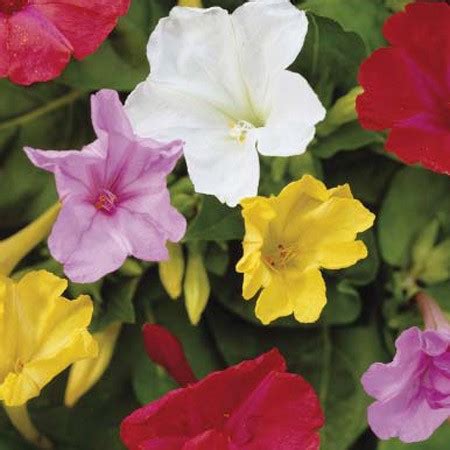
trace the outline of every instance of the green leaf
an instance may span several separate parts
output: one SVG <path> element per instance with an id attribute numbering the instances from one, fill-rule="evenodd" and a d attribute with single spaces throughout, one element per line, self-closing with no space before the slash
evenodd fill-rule
<path id="1" fill-rule="evenodd" d="M 329 158 L 341 151 L 352 151 L 371 144 L 378 143 L 384 143 L 384 138 L 378 133 L 369 131 L 362 129 L 358 122 L 354 121 L 340 127 L 333 133 L 325 137 L 319 137 L 310 147 L 311 152 L 316 156 L 320 158 Z"/>
<path id="2" fill-rule="evenodd" d="M 307 0 L 300 5 L 304 9 L 320 16 L 327 17 L 336 21 L 342 26 L 344 30 L 355 32 L 361 37 L 365 44 L 367 55 L 378 47 L 384 46 L 385 41 L 382 35 L 382 27 L 389 14 L 382 1 L 384 0 Z"/>
<path id="3" fill-rule="evenodd" d="M 378 447 L 378 450 L 442 450 L 447 449 L 450 442 L 450 427 L 446 422 L 427 440 L 422 442 L 416 443 L 403 443 L 397 439 L 392 439 L 388 441 L 381 441 Z"/>
<path id="4" fill-rule="evenodd" d="M 309 22 L 308 33 L 302 50 L 297 60 L 292 68 L 304 75 L 326 106 L 330 105 L 334 90 L 338 89 L 342 95 L 357 85 L 356 76 L 360 65 L 366 54 L 363 41 L 356 33 L 344 31 L 338 23 L 332 20 L 308 13 Z"/>
<path id="5" fill-rule="evenodd" d="M 87 117 L 84 100 L 80 91 L 69 91 L 65 88 L 52 83 L 42 84 L 22 89 L 4 80 L 0 80 L 0 89 L 2 100 L 0 107 L 0 215 L 2 219 L 0 227 L 15 228 L 35 218 L 57 199 L 52 175 L 34 167 L 23 151 L 24 145 L 43 149 L 76 148 L 86 141 L 91 133 L 91 128 L 84 125 L 91 122 Z"/>
<path id="6" fill-rule="evenodd" d="M 114 276 L 105 279 L 101 289 L 101 302 L 96 309 L 96 315 L 91 326 L 92 330 L 96 332 L 101 330 L 110 324 L 117 321 L 124 323 L 135 323 L 135 312 L 133 303 L 133 299 L 137 289 L 140 279 L 139 277 L 133 278 Z"/>
<path id="7" fill-rule="evenodd" d="M 440 175 L 419 168 L 407 167 L 398 172 L 390 185 L 388 193 L 384 199 L 378 219 L 378 237 L 382 257 L 388 263 L 395 266 L 406 267 L 409 263 L 413 245 L 418 235 L 434 217 L 439 219 L 439 214 L 450 215 L 450 179 L 444 175 Z"/>
<path id="8" fill-rule="evenodd" d="M 244 233 L 243 221 L 239 207 L 234 208 L 230 208 L 218 201 L 215 197 L 209 196 L 203 196 L 203 200 L 198 215 L 191 223 L 184 240 L 187 241 L 201 240 L 208 241 L 213 241 L 241 239 Z"/>
<path id="9" fill-rule="evenodd" d="M 320 330 L 292 329 L 257 327 L 244 322 L 235 320 L 232 315 L 217 307 L 210 310 L 207 319 L 216 342 L 228 364 L 234 364 L 243 360 L 252 358 L 274 347 L 278 348 L 287 359 L 289 370 L 300 374 L 313 384 L 319 396 L 326 415 L 326 424 L 322 434 L 321 450 L 346 450 L 367 426 L 366 417 L 366 410 L 369 400 L 363 391 L 360 380 L 362 374 L 372 362 L 383 360 L 386 356 L 382 348 L 381 341 L 374 327 L 359 326 L 342 328 L 332 328 L 324 327 Z"/>

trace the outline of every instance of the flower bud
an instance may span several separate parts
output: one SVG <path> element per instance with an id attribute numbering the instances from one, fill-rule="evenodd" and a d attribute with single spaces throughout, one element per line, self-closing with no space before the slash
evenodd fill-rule
<path id="1" fill-rule="evenodd" d="M 167 243 L 167 247 L 169 252 L 169 259 L 166 261 L 161 261 L 159 264 L 159 274 L 161 282 L 169 296 L 173 299 L 176 299 L 180 297 L 182 289 L 182 283 L 184 272 L 184 258 L 181 244 Z"/>
<path id="2" fill-rule="evenodd" d="M 193 325 L 197 325 L 206 306 L 210 295 L 210 286 L 208 276 L 205 267 L 200 249 L 196 246 L 191 245 L 189 248 L 189 253 L 184 284 L 184 293 L 187 312 L 190 320 Z"/>
<path id="3" fill-rule="evenodd" d="M 326 136 L 330 134 L 342 125 L 357 119 L 356 106 L 356 99 L 363 91 L 362 87 L 358 86 L 351 90 L 345 95 L 337 100 L 333 106 L 328 111 L 324 121 L 319 124 L 317 128 L 317 134 L 320 136 Z"/>
<path id="4" fill-rule="evenodd" d="M 49 234 L 60 210 L 60 204 L 57 203 L 50 208 L 30 224 L 9 238 L 0 241 L 0 274 L 9 275 L 20 261 Z"/>
<path id="5" fill-rule="evenodd" d="M 96 358 L 80 360 L 73 364 L 71 368 L 65 394 L 65 405 L 69 407 L 73 407 L 77 401 L 93 387 L 102 376 L 108 367 L 113 355 L 114 350 L 122 325 L 120 322 L 114 322 L 103 330 L 93 335 L 98 344 L 99 352 Z"/>

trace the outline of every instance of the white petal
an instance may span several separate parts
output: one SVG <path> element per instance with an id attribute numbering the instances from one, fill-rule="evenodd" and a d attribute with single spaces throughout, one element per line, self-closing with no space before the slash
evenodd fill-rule
<path id="1" fill-rule="evenodd" d="M 150 80 L 173 87 L 180 91 L 188 93 L 211 104 L 220 110 L 226 111 L 239 118 L 248 107 L 245 88 L 239 67 L 239 59 L 235 47 L 235 38 L 230 16 L 227 11 L 217 7 L 206 9 L 198 9 L 174 7 L 168 18 L 161 19 L 150 38 L 148 48 L 148 56 L 151 68 Z"/>
<path id="2" fill-rule="evenodd" d="M 128 97 L 125 108 L 135 131 L 138 135 L 164 141 L 176 139 L 187 140 L 191 130 L 215 130 L 220 129 L 225 130 L 232 119 L 221 112 L 210 104 L 188 93 L 181 92 L 172 87 L 147 80 L 139 85 Z"/>
<path id="3" fill-rule="evenodd" d="M 308 83 L 301 75 L 288 71 L 284 71 L 275 79 L 270 91 L 271 102 L 269 115 L 264 128 L 260 128 L 256 130 L 258 145 L 258 150 L 261 154 L 269 156 L 288 156 L 303 153 L 315 134 L 315 125 L 324 119 L 326 112 L 317 96 Z"/>
<path id="4" fill-rule="evenodd" d="M 246 144 L 240 144 L 222 132 L 218 131 L 208 133 L 200 132 L 191 134 L 185 148 L 185 155 L 190 176 L 197 192 L 214 195 L 221 201 L 232 207 L 236 206 L 242 198 L 256 195 L 259 181 L 260 172 L 258 155 L 255 148 L 255 143 L 248 136 Z"/>
<path id="5" fill-rule="evenodd" d="M 241 69 L 246 82 L 253 105 L 263 116 L 264 95 L 269 86 L 272 78 L 291 65 L 299 54 L 304 42 L 308 27 L 306 14 L 293 5 L 289 0 L 262 0 L 248 2 L 234 11 L 232 18 L 237 42 L 236 47 L 240 54 Z"/>

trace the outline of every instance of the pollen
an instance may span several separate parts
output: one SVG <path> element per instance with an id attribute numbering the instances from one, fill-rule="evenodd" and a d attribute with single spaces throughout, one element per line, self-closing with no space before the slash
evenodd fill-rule
<path id="1" fill-rule="evenodd" d="M 96 209 L 104 211 L 108 213 L 112 213 L 115 210 L 117 201 L 117 196 L 108 189 L 102 189 L 99 194 L 95 203 Z"/>
<path id="2" fill-rule="evenodd" d="M 298 256 L 298 245 L 293 245 L 287 246 L 282 244 L 278 244 L 274 250 L 264 256 L 263 258 L 266 263 L 271 269 L 275 270 L 279 270 L 284 268 L 294 259 Z"/>
<path id="3" fill-rule="evenodd" d="M 232 138 L 236 140 L 239 144 L 244 144 L 246 140 L 248 132 L 255 128 L 252 124 L 244 120 L 240 120 L 237 122 L 232 122 L 230 125 L 230 129 L 229 133 Z"/>

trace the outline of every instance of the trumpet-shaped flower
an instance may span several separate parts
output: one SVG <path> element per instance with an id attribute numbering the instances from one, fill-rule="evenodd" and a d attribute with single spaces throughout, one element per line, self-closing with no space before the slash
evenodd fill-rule
<path id="1" fill-rule="evenodd" d="M 57 77 L 67 65 L 72 54 L 78 59 L 82 59 L 94 52 L 116 25 L 118 18 L 127 12 L 131 0 L 0 0 L 0 77 L 8 77 L 15 83 L 26 85 L 40 81 L 46 81 Z"/>
<path id="2" fill-rule="evenodd" d="M 158 450 L 319 450 L 319 430 L 323 425 L 324 419 L 318 398 L 312 387 L 299 375 L 287 372 L 285 361 L 281 354 L 275 349 L 256 358 L 211 374 L 197 382 L 190 370 L 179 343 L 161 328 L 147 325 L 144 329 L 148 354 L 159 364 L 163 365 L 185 387 L 170 392 L 160 399 L 134 412 L 123 421 L 121 427 L 121 437 L 129 450 L 153 449 Z M 158 350 L 156 344 L 165 349 L 164 341 L 171 352 Z"/>
<path id="3" fill-rule="evenodd" d="M 295 318 L 300 322 L 308 323 L 317 321 L 326 302 L 326 287 L 319 268 L 338 269 L 349 267 L 367 256 L 367 250 L 363 242 L 355 239 L 357 234 L 370 228 L 374 221 L 374 215 L 353 197 L 348 184 L 327 190 L 323 183 L 308 175 L 300 180 L 289 184 L 277 197 L 255 197 L 246 199 L 241 202 L 246 231 L 243 243 L 244 253 L 236 268 L 238 272 L 244 273 L 243 296 L 247 300 L 252 298 L 261 290 L 256 306 L 256 315 L 265 325 L 276 319 L 294 313 Z"/>
<path id="4" fill-rule="evenodd" d="M 24 150 L 35 165 L 55 174 L 57 187 L 62 205 L 62 209 L 53 228 L 48 244 L 52 256 L 64 265 L 65 272 L 72 281 L 84 283 L 95 281 L 120 267 L 128 256 L 132 255 L 139 259 L 157 261 L 167 259 L 166 241 L 178 242 L 183 236 L 186 228 L 186 220 L 170 203 L 170 198 L 166 183 L 166 177 L 173 169 L 182 152 L 182 143 L 178 141 L 162 144 L 151 139 L 144 139 L 136 137 L 124 112 L 117 93 L 113 91 L 103 90 L 92 97 L 92 120 L 98 139 L 80 151 L 45 151 L 28 148 Z"/>
<path id="5" fill-rule="evenodd" d="M 67 281 L 45 271 L 35 271 L 27 274 L 17 283 L 5 277 L 0 276 L 0 304 L 3 310 L 0 314 L 0 398 L 7 406 L 20 406 L 40 394 L 41 389 L 68 366 L 78 360 L 97 356 L 97 344 L 87 330 L 93 311 L 93 305 L 89 296 L 80 296 L 72 302 L 61 296 L 67 287 Z"/>
<path id="6" fill-rule="evenodd" d="M 375 51 L 360 67 L 359 81 L 365 92 L 357 98 L 357 108 L 360 122 L 366 128 L 373 130 L 389 129 L 389 136 L 385 146 L 387 150 L 394 153 L 407 164 L 419 163 L 432 170 L 450 175 L 450 57 L 450 3 L 440 2 L 411 2 L 404 11 L 395 14 L 388 19 L 384 26 L 383 32 L 390 46 Z"/>
<path id="7" fill-rule="evenodd" d="M 396 437 L 405 443 L 423 441 L 429 438 L 435 430 L 450 417 L 450 325 L 437 304 L 431 299 L 419 293 L 417 299 L 423 313 L 427 330 L 423 331 L 415 326 L 403 331 L 396 341 L 396 355 L 391 363 L 374 363 L 362 377 L 362 383 L 366 392 L 377 400 L 368 408 L 368 419 L 370 427 L 381 440 Z"/>
<path id="8" fill-rule="evenodd" d="M 148 49 L 151 72 L 147 80 L 140 84 L 127 100 L 126 109 L 137 134 L 162 139 L 182 138 L 185 142 L 185 156 L 190 176 L 197 192 L 215 195 L 220 200 L 234 207 L 244 197 L 256 195 L 259 181 L 259 166 L 258 153 L 269 156 L 287 156 L 303 153 L 315 134 L 315 125 L 325 117 L 325 110 L 306 80 L 299 74 L 286 70 L 294 61 L 302 48 L 308 25 L 306 15 L 287 0 L 259 0 L 246 3 L 231 14 L 220 8 L 199 9 L 175 7 L 168 18 L 162 19 L 150 38 Z"/>

